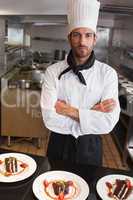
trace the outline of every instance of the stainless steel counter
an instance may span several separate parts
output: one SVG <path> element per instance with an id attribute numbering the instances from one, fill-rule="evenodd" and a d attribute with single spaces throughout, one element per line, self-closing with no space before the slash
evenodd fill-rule
<path id="1" fill-rule="evenodd" d="M 38 138 L 38 144 L 40 147 L 40 139 L 44 137 L 48 131 L 45 127 L 42 118 L 40 106 L 40 88 L 36 87 L 37 86 L 36 84 L 40 85 L 43 80 L 43 77 L 44 71 L 34 70 L 24 71 L 19 68 L 14 68 L 14 69 L 10 71 L 2 77 L 1 81 L 2 85 L 1 97 L 1 135 L 4 136 L 8 136 L 8 145 L 10 145 L 10 138 L 11 136 L 16 137 L 23 137 Z M 24 86 L 25 80 L 28 81 L 25 83 L 30 83 L 29 85 L 25 84 Z"/>
<path id="2" fill-rule="evenodd" d="M 16 67 L 8 72 L 7 74 L 2 77 L 2 88 L 6 88 L 4 87 L 11 88 L 15 88 L 30 89 L 31 87 L 32 91 L 34 89 L 40 89 L 42 85 L 44 77 L 44 75 L 46 68 L 52 63 L 46 63 L 42 68 L 42 65 L 40 69 L 40 67 L 34 67 L 34 68 L 31 66 L 26 66 Z"/>

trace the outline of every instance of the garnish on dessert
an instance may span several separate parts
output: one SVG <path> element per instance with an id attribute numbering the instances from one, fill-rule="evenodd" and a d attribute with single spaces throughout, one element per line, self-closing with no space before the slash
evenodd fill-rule
<path id="1" fill-rule="evenodd" d="M 123 180 L 117 179 L 116 179 L 114 183 L 106 182 L 106 185 L 108 189 L 108 196 L 111 198 L 118 200 L 126 200 L 129 196 L 133 190 L 133 185 L 132 185 L 130 180 L 128 179 Z"/>
<path id="2" fill-rule="evenodd" d="M 24 163 L 23 163 L 19 165 L 21 166 L 20 167 L 24 168 L 28 167 L 28 164 Z"/>
<path id="3" fill-rule="evenodd" d="M 0 164 L 4 163 L 2 162 L 4 161 L 0 160 Z"/>
<path id="4" fill-rule="evenodd" d="M 73 181 L 57 180 L 50 181 L 44 180 L 43 184 L 44 186 L 44 190 L 47 196 L 51 198 L 51 199 L 62 200 L 72 199 L 76 194 L 77 192 L 77 188 Z"/>

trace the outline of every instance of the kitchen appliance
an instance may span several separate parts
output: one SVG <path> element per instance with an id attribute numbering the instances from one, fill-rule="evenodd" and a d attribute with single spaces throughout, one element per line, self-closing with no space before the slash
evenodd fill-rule
<path id="1" fill-rule="evenodd" d="M 45 68 L 43 68 L 43 70 L 38 69 L 34 69 L 33 67 L 33 69 L 26 67 L 28 68 L 22 67 L 20 69 L 9 78 L 8 78 L 7 82 L 8 80 L 8 88 L 13 88 L 30 89 L 41 89 L 42 84 L 43 82 L 45 70 Z"/>
<path id="2" fill-rule="evenodd" d="M 122 113 L 126 115 L 125 117 L 121 115 L 119 122 L 115 128 L 115 138 L 117 138 L 117 143 L 121 150 L 122 154 L 123 164 L 125 164 L 127 160 L 127 156 L 129 155 L 132 161 L 133 159 L 133 133 L 132 135 L 133 129 L 133 83 L 130 75 L 130 80 L 124 76 L 119 74 L 118 76 L 119 78 L 119 98 L 121 110 Z"/>
<path id="3" fill-rule="evenodd" d="M 40 94 L 41 92 L 40 87 L 32 88 L 30 84 L 34 84 L 35 83 L 40 84 L 40 74 L 35 74 L 39 72 L 35 70 L 31 71 L 26 71 L 25 78 L 27 75 L 30 79 L 20 79 L 22 74 L 20 73 L 19 75 L 20 69 L 13 69 L 15 70 L 11 71 L 2 77 L 1 82 L 1 135 L 3 136 L 7 136 L 8 138 L 8 144 L 10 147 L 10 138 L 12 137 L 33 138 L 37 138 L 38 140 L 38 147 L 40 147 L 41 143 L 40 144 L 41 138 L 42 138 L 46 137 L 45 136 L 48 131 L 45 127 L 43 121 L 41 113 L 40 102 Z M 30 77 L 28 73 L 34 73 L 32 75 L 36 76 L 31 80 L 30 81 L 31 75 Z M 23 76 L 24 78 L 24 73 Z"/>
<path id="4" fill-rule="evenodd" d="M 66 51 L 64 50 L 62 50 L 56 49 L 54 53 L 54 59 L 58 61 L 59 60 L 64 60 L 66 55 Z"/>
<path id="5" fill-rule="evenodd" d="M 122 75 L 119 75 L 119 98 L 121 110 L 123 113 L 129 116 L 133 116 L 133 82 L 128 80 L 127 78 Z"/>

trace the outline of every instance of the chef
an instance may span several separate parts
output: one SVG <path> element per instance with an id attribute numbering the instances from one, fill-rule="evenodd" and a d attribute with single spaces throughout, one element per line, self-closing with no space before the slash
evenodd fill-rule
<path id="1" fill-rule="evenodd" d="M 100 3 L 96 0 L 69 0 L 68 5 L 68 39 L 71 49 L 66 59 L 48 67 L 45 73 L 44 83 L 42 88 L 41 101 L 41 106 L 44 123 L 46 127 L 51 131 L 47 152 L 48 159 L 63 160 L 84 164 L 102 165 L 102 147 L 101 134 L 108 134 L 113 129 L 119 118 L 120 108 L 118 98 L 118 80 L 116 71 L 108 65 L 97 60 L 93 49 L 96 43 L 96 30 L 98 18 Z"/>

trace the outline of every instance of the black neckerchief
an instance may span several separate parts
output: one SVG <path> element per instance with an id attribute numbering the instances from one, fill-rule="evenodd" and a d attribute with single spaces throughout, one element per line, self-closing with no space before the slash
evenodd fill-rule
<path id="1" fill-rule="evenodd" d="M 79 71 L 84 70 L 86 70 L 93 66 L 93 65 L 95 61 L 95 55 L 93 50 L 90 56 L 86 62 L 84 64 L 80 65 L 76 65 L 76 63 L 71 49 L 70 51 L 67 58 L 67 62 L 69 66 L 68 68 L 67 68 L 63 71 L 61 73 L 58 78 L 60 81 L 61 76 L 70 71 L 71 70 L 77 75 L 79 79 L 82 84 L 86 85 L 86 82 L 81 72 Z"/>

